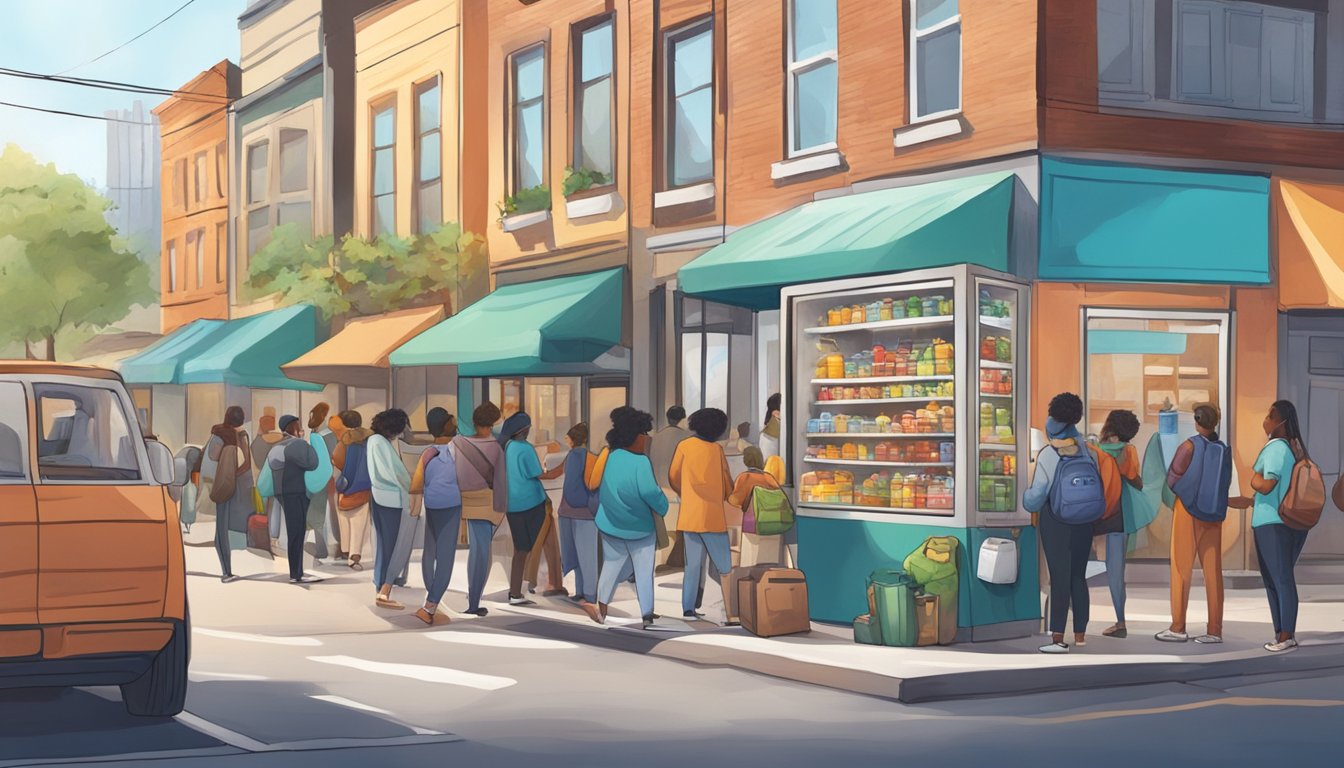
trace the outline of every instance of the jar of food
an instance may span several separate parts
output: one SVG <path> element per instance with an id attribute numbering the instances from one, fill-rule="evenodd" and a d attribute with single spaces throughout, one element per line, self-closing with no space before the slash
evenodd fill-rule
<path id="1" fill-rule="evenodd" d="M 945 433 L 951 434 L 956 432 L 955 421 L 955 412 L 951 406 L 945 406 L 941 412 L 941 431 Z"/>
<path id="2" fill-rule="evenodd" d="M 847 425 L 849 416 L 845 414 L 837 414 L 834 418 L 834 431 L 837 433 L 842 433 L 847 432 Z"/>
<path id="3" fill-rule="evenodd" d="M 844 325 L 846 318 L 841 307 L 834 307 L 829 310 L 827 314 L 827 325 L 831 326 Z"/>
<path id="4" fill-rule="evenodd" d="M 952 463 L 955 459 L 955 443 L 950 441 L 944 441 L 939 443 L 939 457 L 938 461 L 941 463 Z"/>
<path id="5" fill-rule="evenodd" d="M 936 317 L 939 313 L 939 298 L 930 296 L 922 299 L 922 314 L 926 317 Z"/>
<path id="6" fill-rule="evenodd" d="M 1000 362 L 1012 362 L 1011 339 L 1005 336 L 1003 337 L 998 337 L 996 341 L 995 358 Z"/>
<path id="7" fill-rule="evenodd" d="M 916 492 L 914 479 L 908 477 L 903 485 L 902 490 L 901 508 L 910 509 L 915 507 Z"/>
<path id="8" fill-rule="evenodd" d="M 953 358 L 954 354 L 953 344 L 941 338 L 935 338 L 932 343 L 934 348 L 934 357 L 938 360 L 947 360 Z"/>
<path id="9" fill-rule="evenodd" d="M 872 456 L 870 454 L 870 446 L 866 443 L 859 443 L 857 449 L 857 459 L 861 461 L 868 461 L 872 460 Z"/>
<path id="10" fill-rule="evenodd" d="M 1004 455 L 1003 460 L 1003 474 L 1010 476 L 1015 476 L 1016 470 L 1016 459 L 1014 455 L 1010 453 Z"/>
<path id="11" fill-rule="evenodd" d="M 881 307 L 879 311 L 879 320 L 882 321 L 893 320 L 893 300 L 889 297 L 883 299 L 881 302 Z"/>
<path id="12" fill-rule="evenodd" d="M 874 447 L 874 460 L 882 462 L 889 461 L 889 445 L 885 441 L 877 443 Z"/>
<path id="13" fill-rule="evenodd" d="M 995 337 L 991 336 L 986 336 L 981 340 L 980 349 L 980 359 L 992 361 L 997 360 L 997 345 Z"/>
<path id="14" fill-rule="evenodd" d="M 865 309 L 866 321 L 871 323 L 880 321 L 881 310 L 882 306 L 880 302 L 869 302 Z"/>
<path id="15" fill-rule="evenodd" d="M 830 412 L 822 412 L 818 417 L 819 426 L 818 433 L 830 433 L 834 432 L 834 418 Z"/>
<path id="16" fill-rule="evenodd" d="M 1011 412 L 1008 408 L 1004 407 L 995 408 L 995 423 L 996 427 L 1009 426 L 1012 420 Z"/>
<path id="17" fill-rule="evenodd" d="M 910 296 L 905 303 L 906 307 L 906 316 L 912 318 L 922 317 L 923 301 L 917 296 Z"/>
<path id="18" fill-rule="evenodd" d="M 906 433 L 912 433 L 916 432 L 917 426 L 916 422 L 917 416 L 916 412 L 907 410 L 901 413 L 901 423 L 902 431 Z"/>
<path id="19" fill-rule="evenodd" d="M 845 357 L 840 353 L 836 352 L 826 356 L 827 374 L 826 378 L 837 379 L 844 378 L 845 374 Z"/>
<path id="20" fill-rule="evenodd" d="M 954 300 L 950 298 L 942 299 L 940 303 L 940 314 L 946 316 L 950 316 L 954 314 Z"/>
<path id="21" fill-rule="evenodd" d="M 996 393 L 1002 395 L 1012 395 L 1012 384 L 1011 373 L 1007 371 L 1001 371 L 996 383 Z"/>
<path id="22" fill-rule="evenodd" d="M 850 324 L 863 324 L 866 320 L 866 311 L 862 305 L 856 304 L 850 308 Z"/>
<path id="23" fill-rule="evenodd" d="M 858 458 L 858 450 L 856 444 L 852 443 L 844 443 L 841 448 L 841 454 L 840 458 L 846 460 L 854 460 Z"/>

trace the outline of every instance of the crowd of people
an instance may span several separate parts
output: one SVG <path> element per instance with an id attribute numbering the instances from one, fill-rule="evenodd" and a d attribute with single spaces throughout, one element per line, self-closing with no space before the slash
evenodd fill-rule
<path id="1" fill-rule="evenodd" d="M 306 427 L 298 416 L 264 413 L 257 421 L 262 432 L 249 440 L 243 408 L 231 406 L 196 456 L 190 498 L 197 507 L 213 506 L 222 582 L 235 582 L 231 553 L 243 536 L 278 549 L 283 533 L 291 583 L 312 585 L 323 580 L 304 571 L 306 533 L 314 531 L 314 563 L 330 558 L 362 572 L 368 530 L 372 526 L 374 604 L 383 610 L 405 610 L 392 589 L 404 585 L 412 548 L 421 536 L 424 601 L 414 614 L 427 625 L 448 621 L 440 608 L 452 577 L 460 538 L 467 544 L 467 614 L 483 616 L 489 612 L 481 603 L 491 566 L 491 547 L 499 526 L 507 524 L 512 549 L 506 600 L 514 606 L 532 605 L 543 558 L 548 578 L 542 596 L 571 598 L 594 622 L 604 623 L 618 586 L 633 582 L 645 627 L 656 619 L 653 595 L 654 569 L 684 567 L 682 617 L 700 619 L 706 578 L 721 582 L 733 569 L 726 504 L 738 508 L 749 521 L 757 488 L 782 494 L 783 466 L 778 456 L 779 394 L 769 398 L 758 447 L 748 441 L 749 425 L 738 425 L 734 445 L 747 469 L 732 478 L 724 445 L 730 423 L 724 411 L 708 407 L 689 415 L 678 405 L 667 410 L 667 426 L 655 433 L 653 416 L 626 405 L 613 410 L 601 453 L 591 452 L 589 424 L 577 423 L 566 434 L 567 454 L 548 470 L 531 441 L 532 419 L 524 410 L 505 417 L 490 401 L 474 408 L 470 433 L 460 434 L 456 418 L 442 407 L 429 410 L 424 425 L 432 441 L 409 467 L 401 454 L 411 435 L 408 415 L 398 408 L 381 411 L 365 429 L 360 413 L 348 410 L 329 417 L 330 407 L 323 402 L 310 411 Z M 796 559 L 796 535 L 743 534 L 740 565 Z M 553 504 L 543 481 L 561 480 L 558 504 Z M 563 579 L 574 573 L 573 596 Z M 328 534 L 335 538 L 334 554 L 328 547 Z"/>
<path id="2" fill-rule="evenodd" d="M 1294 570 L 1308 533 L 1285 513 L 1284 506 L 1299 461 L 1305 457 L 1304 439 L 1293 402 L 1275 401 L 1261 424 L 1267 440 L 1255 463 L 1250 496 L 1233 495 L 1232 451 L 1217 433 L 1222 416 L 1216 404 L 1202 403 L 1192 408 L 1196 434 L 1178 443 L 1168 458 L 1162 442 L 1153 440 L 1141 462 L 1132 441 L 1140 430 L 1136 415 L 1124 409 L 1110 412 L 1097 441 L 1086 440 L 1077 428 L 1085 412 L 1079 396 L 1065 392 L 1051 399 L 1044 429 L 1049 442 L 1037 455 L 1035 475 L 1022 500 L 1026 509 L 1035 514 L 1049 581 L 1048 618 L 1051 641 L 1039 649 L 1044 653 L 1069 653 L 1065 632 L 1070 608 L 1073 616 L 1073 646 L 1085 646 L 1090 607 L 1086 570 L 1095 537 L 1104 537 L 1105 560 L 1117 622 L 1102 632 L 1104 636 L 1126 638 L 1124 563 L 1131 537 L 1154 520 L 1159 503 L 1172 509 L 1170 567 L 1171 624 L 1154 636 L 1160 642 L 1214 644 L 1223 643 L 1223 610 L 1222 529 L 1229 509 L 1252 509 L 1251 524 L 1275 636 L 1263 648 L 1276 654 L 1297 648 L 1296 627 L 1299 600 Z M 1195 561 L 1201 566 L 1209 611 L 1205 633 L 1191 636 L 1186 619 Z"/>

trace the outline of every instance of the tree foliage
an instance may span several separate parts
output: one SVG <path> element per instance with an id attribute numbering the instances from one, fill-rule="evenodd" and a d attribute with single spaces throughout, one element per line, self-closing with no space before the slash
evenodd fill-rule
<path id="1" fill-rule="evenodd" d="M 303 303 L 314 305 L 324 317 L 375 315 L 412 306 L 439 304 L 452 308 L 478 296 L 487 265 L 485 240 L 449 222 L 434 232 L 408 239 L 385 233 L 371 240 L 348 235 L 337 241 L 331 237 L 305 238 L 292 223 L 273 230 L 270 241 L 253 256 L 249 268 L 248 290 L 252 299 L 277 294 L 284 305 Z"/>
<path id="2" fill-rule="evenodd" d="M 133 305 L 149 306 L 156 300 L 148 265 L 138 258 L 104 218 L 111 203 L 73 174 L 60 174 L 53 164 L 39 164 L 34 157 L 10 143 L 0 155 L 0 343 L 21 342 L 27 345 L 45 341 L 47 359 L 56 360 L 56 339 L 63 331 L 87 331 L 116 323 L 126 317 Z"/>

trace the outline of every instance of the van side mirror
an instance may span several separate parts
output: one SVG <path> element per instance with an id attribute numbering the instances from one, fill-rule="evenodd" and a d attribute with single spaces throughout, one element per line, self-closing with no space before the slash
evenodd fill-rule
<path id="1" fill-rule="evenodd" d="M 146 440 L 146 446 L 149 457 L 151 473 L 155 481 L 161 485 L 176 485 L 174 474 L 174 459 L 171 451 L 163 444 L 155 440 Z"/>

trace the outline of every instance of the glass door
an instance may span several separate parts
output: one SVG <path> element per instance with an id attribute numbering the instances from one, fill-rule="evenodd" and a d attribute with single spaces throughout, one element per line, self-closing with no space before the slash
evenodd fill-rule
<path id="1" fill-rule="evenodd" d="M 614 409 L 628 404 L 629 396 L 628 381 L 605 381 L 589 381 L 587 389 L 586 410 L 590 431 L 590 450 L 596 452 L 606 445 L 605 436 L 610 427 L 610 413 Z"/>

